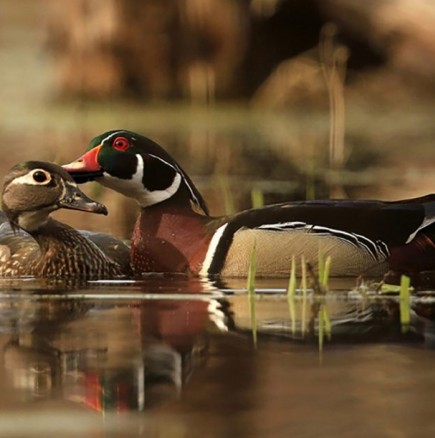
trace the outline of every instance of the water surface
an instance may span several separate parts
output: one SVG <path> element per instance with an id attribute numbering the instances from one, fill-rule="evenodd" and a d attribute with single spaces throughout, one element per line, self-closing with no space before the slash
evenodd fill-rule
<path id="1" fill-rule="evenodd" d="M 2 359 L 0 363 L 0 436 L 78 436 L 235 437 L 326 436 L 433 436 L 435 423 L 431 414 L 432 395 L 435 388 L 432 309 L 432 295 L 413 296 L 411 325 L 401 326 L 397 296 L 362 295 L 351 280 L 339 282 L 326 300 L 332 326 L 332 336 L 319 352 L 318 325 L 312 311 L 313 298 L 310 294 L 305 302 L 308 332 L 301 333 L 303 299 L 299 293 L 295 299 L 296 323 L 293 333 L 285 291 L 286 280 L 257 281 L 256 312 L 257 346 L 253 341 L 253 322 L 244 281 L 231 281 L 218 287 L 210 282 L 174 277 L 151 276 L 140 282 L 96 282 L 79 285 L 68 285 L 37 280 L 1 280 L 0 285 L 0 338 Z"/>

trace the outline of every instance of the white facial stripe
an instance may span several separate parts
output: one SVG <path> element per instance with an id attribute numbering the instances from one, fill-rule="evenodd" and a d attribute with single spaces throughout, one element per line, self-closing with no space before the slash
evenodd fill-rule
<path id="1" fill-rule="evenodd" d="M 18 185 L 22 184 L 35 186 L 38 185 L 45 185 L 49 184 L 52 178 L 50 174 L 50 173 L 45 170 L 41 169 L 35 169 L 22 176 L 15 178 L 11 181 L 10 185 Z M 47 178 L 47 180 L 43 182 L 37 182 L 33 177 L 33 176 L 35 172 L 41 172 L 45 174 Z"/>
<path id="2" fill-rule="evenodd" d="M 77 185 L 75 182 L 69 181 L 65 181 L 62 179 L 61 178 L 62 189 L 62 193 L 59 199 L 64 199 L 65 195 L 66 197 L 67 190 L 67 186 L 72 188 L 77 189 Z"/>
<path id="3" fill-rule="evenodd" d="M 104 144 L 107 141 L 111 139 L 120 135 L 121 134 L 126 134 L 128 133 L 124 130 L 119 130 L 121 131 L 117 131 L 113 133 L 112 133 L 103 139 L 102 139 L 100 144 Z M 133 140 L 135 140 L 134 137 Z"/>
<path id="4" fill-rule="evenodd" d="M 66 185 L 74 188 L 75 189 L 77 189 L 77 184 L 75 182 L 71 181 L 65 181 L 65 183 Z M 63 178 L 62 181 L 63 182 L 64 182 Z"/>
<path id="5" fill-rule="evenodd" d="M 137 199 L 140 205 L 144 207 L 161 201 L 167 199 L 177 191 L 179 187 L 184 174 L 180 168 L 176 164 L 172 164 L 165 160 L 153 154 L 147 154 L 150 156 L 162 162 L 173 169 L 177 173 L 171 186 L 167 190 L 148 192 L 152 194 L 151 198 L 160 199 L 159 201 L 149 203 L 149 199 L 144 205 L 139 199 L 138 192 L 143 192 L 143 190 L 132 190 L 131 183 L 137 183 L 142 187 L 143 163 L 143 157 L 136 153 L 138 160 L 138 167 L 136 172 L 130 180 L 126 184 L 118 178 L 112 177 L 105 172 L 104 177 L 112 181 L 116 181 L 114 185 L 104 184 L 104 179 L 99 180 L 101 184 L 106 185 L 117 190 L 127 196 Z M 109 135 L 101 140 L 101 144 L 103 144 L 111 139 L 123 134 L 127 134 L 126 130 L 120 130 Z M 185 178 L 184 181 L 190 193 L 192 199 L 196 205 L 200 206 L 200 202 L 196 196 L 193 189 Z M 132 140 L 136 140 L 133 136 Z M 129 193 L 125 193 L 127 189 Z M 146 198 L 150 198 L 147 195 Z"/>
<path id="6" fill-rule="evenodd" d="M 136 155 L 138 162 L 137 169 L 132 178 L 127 180 L 110 176 L 108 173 L 104 172 L 104 178 L 98 179 L 101 184 L 113 189 L 127 196 L 135 199 L 141 207 L 145 207 L 153 205 L 163 201 L 174 195 L 180 186 L 182 178 L 180 174 L 176 173 L 174 178 L 170 186 L 163 190 L 159 190 L 149 191 L 143 186 L 142 179 L 144 167 L 143 157 L 138 154 Z"/>
<path id="7" fill-rule="evenodd" d="M 200 275 L 208 276 L 208 271 L 212 262 L 217 248 L 219 244 L 221 238 L 228 224 L 229 223 L 225 223 L 225 224 L 218 228 L 214 234 L 211 240 L 205 257 L 200 271 Z"/>
<path id="8" fill-rule="evenodd" d="M 151 205 L 156 204 L 165 200 L 168 199 L 175 194 L 180 186 L 182 178 L 180 174 L 176 173 L 173 181 L 171 185 L 167 189 L 163 190 L 159 190 L 149 191 L 145 190 L 146 194 L 142 199 L 140 205 L 144 207 Z"/>
<path id="9" fill-rule="evenodd" d="M 144 162 L 142 157 L 140 154 L 136 154 L 137 162 L 137 168 L 135 173 L 132 177 L 132 181 L 135 185 L 143 187 L 143 181 L 142 181 L 144 169 Z"/>
<path id="10" fill-rule="evenodd" d="M 180 168 L 176 165 L 173 165 L 170 163 L 157 156 L 152 154 L 147 154 L 150 156 L 154 158 L 159 160 L 172 168 L 177 172 L 177 174 L 183 175 L 183 173 Z M 198 206 L 200 206 L 200 202 L 199 201 L 195 195 L 193 190 L 192 188 L 186 179 L 184 181 L 190 193 L 191 197 Z"/>

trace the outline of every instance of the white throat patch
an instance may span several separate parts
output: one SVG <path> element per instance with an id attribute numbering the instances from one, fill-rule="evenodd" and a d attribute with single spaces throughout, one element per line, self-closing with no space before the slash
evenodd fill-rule
<path id="1" fill-rule="evenodd" d="M 143 159 L 141 155 L 137 154 L 136 156 L 138 161 L 137 170 L 130 179 L 123 179 L 112 176 L 105 172 L 103 178 L 97 178 L 96 180 L 101 184 L 121 193 L 126 196 L 135 199 L 142 208 L 147 207 L 159 203 L 168 199 L 176 193 L 180 186 L 182 179 L 181 175 L 177 172 L 170 186 L 163 190 L 155 190 L 151 191 L 146 189 L 143 185 L 142 178 L 143 177 L 144 165 Z"/>
<path id="2" fill-rule="evenodd" d="M 29 211 L 21 213 L 18 218 L 18 225 L 26 231 L 31 232 L 38 230 L 41 227 L 45 225 L 48 219 L 49 215 L 55 208 L 45 208 L 35 211 Z"/>

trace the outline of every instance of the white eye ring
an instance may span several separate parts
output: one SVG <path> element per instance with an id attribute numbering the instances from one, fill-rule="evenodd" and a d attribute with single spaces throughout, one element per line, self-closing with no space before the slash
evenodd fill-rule
<path id="1" fill-rule="evenodd" d="M 45 185 L 49 184 L 52 178 L 51 174 L 48 172 L 42 169 L 36 169 L 27 174 L 31 177 L 32 181 L 32 184 L 39 185 Z"/>

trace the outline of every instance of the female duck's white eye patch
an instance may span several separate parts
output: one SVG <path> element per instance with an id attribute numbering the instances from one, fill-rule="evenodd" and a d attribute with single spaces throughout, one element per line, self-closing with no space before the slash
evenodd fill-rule
<path id="1" fill-rule="evenodd" d="M 48 184 L 51 180 L 51 174 L 46 171 L 41 169 L 37 169 L 30 173 L 34 182 L 37 184 L 43 185 Z"/>
<path id="2" fill-rule="evenodd" d="M 52 178 L 50 173 L 43 169 L 35 169 L 20 177 L 16 178 L 12 181 L 12 184 L 41 185 L 47 185 L 51 182 Z"/>

